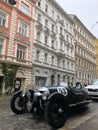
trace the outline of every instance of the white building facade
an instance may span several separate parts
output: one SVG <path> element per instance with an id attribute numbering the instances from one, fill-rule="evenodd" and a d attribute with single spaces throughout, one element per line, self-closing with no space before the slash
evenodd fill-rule
<path id="1" fill-rule="evenodd" d="M 76 82 L 79 81 L 83 84 L 90 84 L 95 78 L 96 80 L 96 59 L 95 44 L 95 37 L 93 35 L 83 24 L 77 17 L 78 16 L 72 15 L 71 15 L 75 23 L 74 32 L 74 38 L 75 42 L 74 40 L 75 50 L 75 62 L 76 78 Z"/>
<path id="2" fill-rule="evenodd" d="M 52 0 L 39 0 L 36 2 L 35 13 L 35 22 L 34 33 L 34 37 L 33 60 L 33 66 L 32 83 L 37 86 L 50 85 L 56 85 L 60 83 L 61 82 L 66 82 L 66 83 L 70 81 L 74 83 L 75 79 L 75 66 L 74 47 L 74 36 L 73 31 L 74 23 L 70 16 L 58 5 L 56 1 Z"/>

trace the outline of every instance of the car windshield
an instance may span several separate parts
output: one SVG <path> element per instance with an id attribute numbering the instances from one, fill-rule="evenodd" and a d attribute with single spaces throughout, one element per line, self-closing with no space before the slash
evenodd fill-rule
<path id="1" fill-rule="evenodd" d="M 67 87 L 69 85 L 67 83 L 63 82 L 62 83 L 61 81 L 60 86 Z"/>

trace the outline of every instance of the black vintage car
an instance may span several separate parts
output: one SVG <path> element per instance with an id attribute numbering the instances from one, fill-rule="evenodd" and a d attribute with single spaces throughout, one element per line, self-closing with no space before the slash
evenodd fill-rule
<path id="1" fill-rule="evenodd" d="M 12 98 L 10 104 L 10 106 L 13 112 L 17 114 L 21 114 L 27 111 L 31 112 L 34 116 L 36 115 L 40 115 L 44 113 L 45 115 L 46 120 L 49 124 L 52 127 L 56 129 L 57 129 L 63 126 L 67 119 L 68 113 L 68 109 L 71 107 L 76 107 L 74 106 L 83 107 L 89 104 L 91 101 L 87 99 L 88 95 L 86 89 L 79 83 L 77 83 L 74 87 L 71 82 L 68 85 L 64 83 L 59 84 L 61 85 L 55 86 L 42 87 L 37 90 L 32 90 L 30 89 L 25 91 L 21 91 L 21 90 L 15 93 Z"/>

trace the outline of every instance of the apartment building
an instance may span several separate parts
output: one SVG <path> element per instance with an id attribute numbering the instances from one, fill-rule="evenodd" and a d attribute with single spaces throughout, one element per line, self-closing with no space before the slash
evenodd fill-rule
<path id="1" fill-rule="evenodd" d="M 74 48 L 74 35 L 73 31 L 74 23 L 72 19 L 59 5 L 55 0 L 37 0 L 35 10 L 35 17 L 34 36 L 34 40 L 33 59 L 33 71 L 32 78 L 33 76 L 32 83 L 36 85 L 36 86 L 51 85 L 55 85 L 60 83 L 61 82 L 68 82 L 70 81 L 74 83 L 75 79 L 75 67 Z"/>
<path id="2" fill-rule="evenodd" d="M 96 54 L 96 60 L 97 70 L 96 68 L 97 74 L 97 80 L 98 78 L 98 39 L 96 37 L 95 42 Z"/>
<path id="3" fill-rule="evenodd" d="M 34 20 L 33 16 L 34 10 L 34 0 L 17 0 L 17 1 L 16 5 L 13 6 L 8 3 L 8 0 L 0 0 L 0 93 L 4 93 L 4 76 L 1 69 L 2 63 L 7 63 L 12 64 L 19 65 L 19 68 L 17 73 L 16 78 L 21 83 L 21 87 L 23 87 L 26 85 L 31 83 L 32 63 L 33 57 L 33 43 L 34 25 Z"/>
<path id="4" fill-rule="evenodd" d="M 74 30 L 74 36 L 75 40 L 74 38 L 75 50 L 75 67 L 76 77 L 76 81 L 79 81 L 83 83 L 84 84 L 88 84 L 92 82 L 96 77 L 96 59 L 95 44 L 95 38 L 92 33 L 88 30 L 78 18 L 77 16 L 73 15 L 71 15 L 75 23 Z"/>

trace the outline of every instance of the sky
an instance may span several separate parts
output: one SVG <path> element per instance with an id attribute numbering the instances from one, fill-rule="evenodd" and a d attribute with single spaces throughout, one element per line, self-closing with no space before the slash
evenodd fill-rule
<path id="1" fill-rule="evenodd" d="M 98 0 L 56 0 L 58 3 L 65 11 L 66 12 L 69 14 L 75 14 L 88 29 L 91 33 L 92 31 L 92 34 L 98 38 Z"/>

